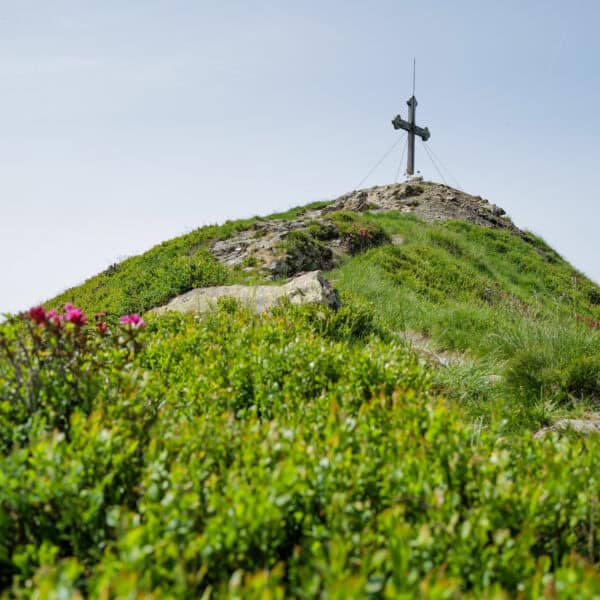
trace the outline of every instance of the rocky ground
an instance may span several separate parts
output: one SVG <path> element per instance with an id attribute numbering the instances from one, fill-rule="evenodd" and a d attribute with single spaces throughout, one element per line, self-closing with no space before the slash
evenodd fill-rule
<path id="1" fill-rule="evenodd" d="M 351 251 L 331 218 L 331 214 L 340 211 L 352 211 L 358 213 L 396 211 L 411 213 L 428 222 L 451 220 L 464 220 L 483 226 L 506 229 L 520 235 L 524 235 L 505 214 L 503 209 L 478 196 L 473 196 L 445 185 L 428 182 L 412 182 L 381 186 L 355 191 L 342 196 L 323 208 L 307 210 L 295 220 L 272 219 L 258 220 L 251 229 L 241 232 L 227 240 L 216 240 L 211 245 L 211 251 L 217 259 L 227 265 L 250 271 L 257 268 L 275 278 L 313 269 L 330 270 L 337 258 Z M 308 231 L 311 224 L 319 226 L 327 234 L 322 236 L 318 247 L 304 248 L 300 253 L 312 252 L 315 256 L 292 256 L 285 243 L 292 232 Z"/>
<path id="2" fill-rule="evenodd" d="M 503 209 L 478 196 L 473 196 L 445 185 L 428 182 L 410 182 L 374 187 L 352 192 L 340 197 L 322 211 L 325 212 L 339 210 L 372 211 L 376 212 L 391 211 L 399 211 L 403 213 L 413 213 L 428 222 L 451 220 L 465 220 L 479 225 L 507 229 L 520 233 L 519 229 L 506 217 Z"/>

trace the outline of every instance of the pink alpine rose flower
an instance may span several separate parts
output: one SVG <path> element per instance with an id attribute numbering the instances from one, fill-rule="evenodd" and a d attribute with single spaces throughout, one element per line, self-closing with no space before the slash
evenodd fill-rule
<path id="1" fill-rule="evenodd" d="M 141 318 L 139 314 L 133 313 L 128 315 L 124 315 L 120 317 L 119 322 L 124 325 L 129 325 L 135 328 L 144 327 L 146 322 Z"/>
<path id="2" fill-rule="evenodd" d="M 81 326 L 87 324 L 87 319 L 86 317 L 80 308 L 74 307 L 70 303 L 65 306 L 66 315 L 65 313 L 65 320 L 71 322 L 77 326 Z"/>
<path id="3" fill-rule="evenodd" d="M 28 315 L 30 319 L 39 324 L 45 323 L 47 319 L 47 315 L 44 308 L 41 306 L 31 308 L 28 312 Z"/>
<path id="4" fill-rule="evenodd" d="M 48 311 L 46 315 L 48 321 L 50 321 L 53 325 L 58 326 L 61 324 L 64 319 L 64 317 L 58 313 L 59 312 L 55 309 L 51 309 L 53 310 Z"/>

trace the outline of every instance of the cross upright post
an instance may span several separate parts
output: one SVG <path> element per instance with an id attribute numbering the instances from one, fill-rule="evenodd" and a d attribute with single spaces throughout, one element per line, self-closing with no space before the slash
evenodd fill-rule
<path id="1" fill-rule="evenodd" d="M 408 121 L 412 127 L 408 132 L 407 164 L 407 175 L 414 175 L 414 167 L 415 135 L 414 130 L 416 123 L 416 111 L 417 101 L 414 95 L 407 101 L 408 109 Z"/>
<path id="2" fill-rule="evenodd" d="M 427 141 L 430 137 L 430 133 L 428 127 L 422 128 L 416 125 L 416 111 L 417 101 L 414 95 L 407 101 L 408 108 L 408 120 L 403 120 L 399 114 L 392 121 L 395 130 L 402 129 L 408 132 L 408 140 L 407 163 L 406 175 L 410 176 L 414 175 L 415 150 L 415 135 L 419 136 L 423 141 Z"/>

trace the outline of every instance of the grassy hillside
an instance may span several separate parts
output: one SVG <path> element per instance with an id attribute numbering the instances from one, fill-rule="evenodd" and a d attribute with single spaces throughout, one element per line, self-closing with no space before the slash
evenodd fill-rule
<path id="1" fill-rule="evenodd" d="M 371 217 L 392 235 L 402 235 L 403 243 L 399 246 L 387 245 L 370 251 L 348 262 L 330 276 L 337 287 L 369 302 L 382 326 L 401 337 L 404 332 L 419 332 L 429 338 L 436 349 L 461 353 L 460 359 L 436 375 L 450 396 L 466 402 L 470 410 L 480 414 L 499 412 L 513 427 L 538 426 L 557 411 L 594 408 L 600 400 L 600 333 L 594 326 L 600 314 L 600 288 L 575 270 L 542 241 L 530 233 L 525 240 L 506 231 L 479 227 L 462 221 L 429 226 L 409 216 L 388 213 Z"/>
<path id="2" fill-rule="evenodd" d="M 48 306 L 60 306 L 69 301 L 84 308 L 90 312 L 106 312 L 114 316 L 130 312 L 143 312 L 165 303 L 171 298 L 197 287 L 234 283 L 253 279 L 238 270 L 227 269 L 218 264 L 207 249 L 210 240 L 227 239 L 237 232 L 251 228 L 260 219 L 254 218 L 245 220 L 229 221 L 220 226 L 203 227 L 154 247 L 142 255 L 132 257 L 111 266 L 105 271 L 70 289 L 48 302 Z M 309 208 L 323 206 L 323 202 L 318 202 L 282 213 L 271 215 L 268 219 L 281 219 L 290 220 Z"/>
<path id="3" fill-rule="evenodd" d="M 260 272 L 225 267 L 209 254 L 208 243 L 254 225 L 252 220 L 199 229 L 121 263 L 48 303 L 46 308 L 72 302 L 85 310 L 34 311 L 10 320 L 0 328 L 0 589 L 6 598 L 419 598 L 591 598 L 600 596 L 599 438 L 555 433 L 536 439 L 531 433 L 560 414 L 577 415 L 594 410 L 600 398 L 600 290 L 537 238 L 460 222 L 431 225 L 400 213 L 384 212 L 360 217 L 383 244 L 348 257 L 327 275 L 342 295 L 342 309 L 282 306 L 260 317 L 225 299 L 211 315 L 147 317 L 147 325 L 127 312 L 144 311 L 198 285 L 261 279 Z M 447 366 L 437 366 L 428 354 L 446 356 Z M 276 218 L 296 218 L 305 209 L 296 209 Z"/>
<path id="4" fill-rule="evenodd" d="M 600 288 L 574 269 L 540 239 L 531 234 L 521 237 L 505 230 L 482 227 L 465 222 L 425 223 L 411 215 L 386 212 L 360 216 L 361 222 L 403 241 L 400 245 L 388 243 L 347 260 L 327 276 L 350 297 L 363 299 L 372 307 L 378 323 L 398 340 L 410 343 L 415 333 L 430 341 L 428 346 L 438 351 L 460 352 L 460 358 L 436 374 L 436 380 L 450 397 L 460 399 L 472 415 L 489 419 L 492 411 L 502 413 L 511 428 L 540 427 L 565 410 L 582 412 L 600 403 L 600 336 L 593 326 L 600 318 Z M 129 312 L 144 312 L 190 289 L 211 285 L 266 282 L 260 272 L 227 267 L 215 260 L 208 249 L 211 240 L 226 239 L 257 224 L 258 218 L 201 228 L 155 247 L 143 255 L 130 258 L 50 301 L 47 305 L 57 307 L 69 301 L 92 313 L 102 311 L 114 317 Z M 327 203 L 317 203 L 272 216 L 266 219 L 291 219 Z M 312 234 L 318 247 L 318 231 L 289 237 L 290 242 L 301 240 L 305 254 Z"/>

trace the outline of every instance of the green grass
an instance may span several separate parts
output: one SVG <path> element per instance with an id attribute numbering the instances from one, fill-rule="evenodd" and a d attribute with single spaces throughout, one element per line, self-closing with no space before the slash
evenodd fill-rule
<path id="1" fill-rule="evenodd" d="M 399 246 L 386 245 L 355 257 L 329 275 L 338 288 L 371 303 L 383 326 L 393 332 L 416 331 L 430 338 L 433 346 L 440 350 L 463 352 L 468 365 L 450 366 L 437 374 L 447 393 L 468 403 L 476 415 L 497 413 L 500 405 L 512 417 L 512 426 L 538 426 L 548 418 L 543 406 L 574 407 L 579 402 L 593 408 L 600 394 L 598 362 L 588 358 L 600 354 L 600 335 L 576 320 L 578 314 L 597 319 L 600 312 L 595 298 L 599 288 L 580 274 L 535 236 L 522 239 L 508 232 L 457 222 L 429 226 L 410 216 L 386 213 L 370 217 L 391 235 L 401 235 L 405 242 Z M 499 376 L 499 381 L 490 384 L 490 376 Z"/>

